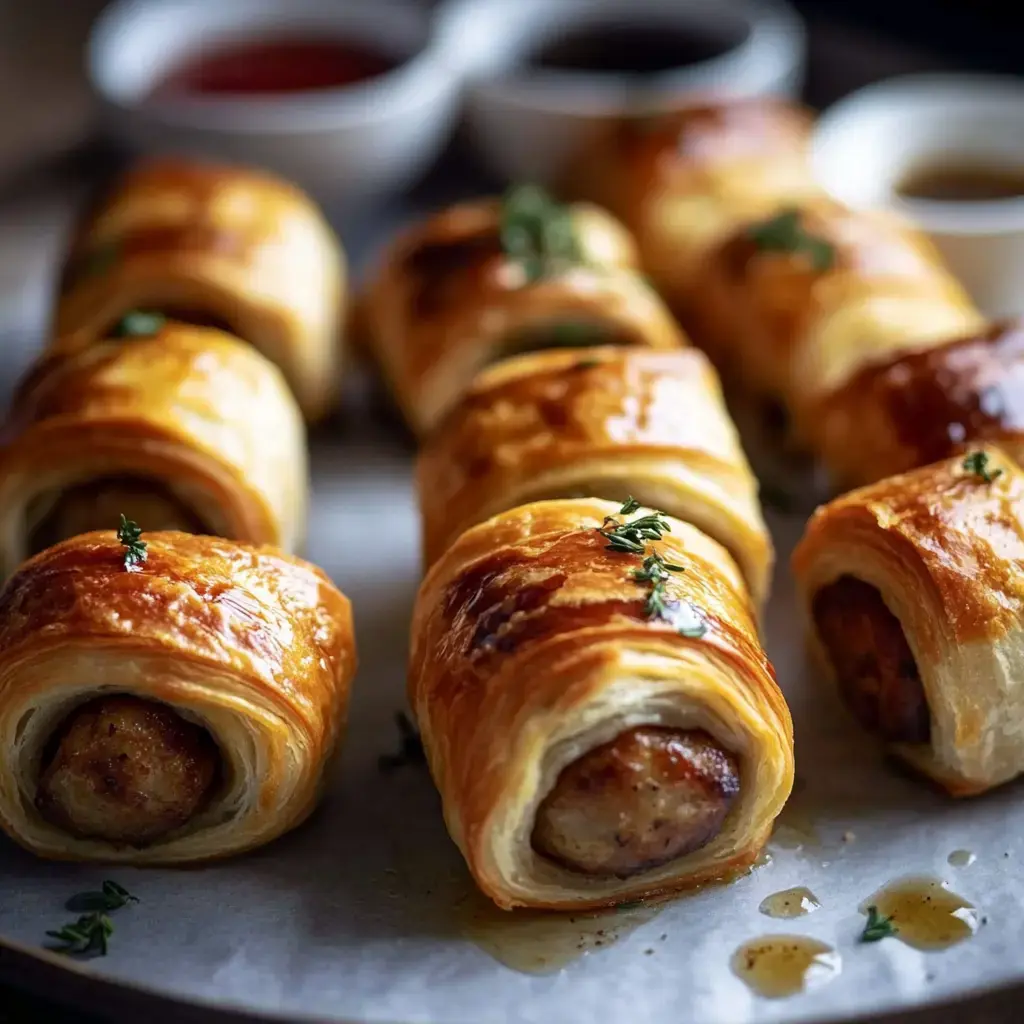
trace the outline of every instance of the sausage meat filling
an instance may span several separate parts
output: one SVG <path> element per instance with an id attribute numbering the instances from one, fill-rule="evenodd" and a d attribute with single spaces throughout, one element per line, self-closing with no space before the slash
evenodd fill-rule
<path id="1" fill-rule="evenodd" d="M 641 726 L 623 733 L 611 741 L 589 752 L 565 768 L 538 810 L 531 844 L 538 853 L 570 869 L 592 875 L 628 877 L 669 862 L 702 847 L 718 833 L 740 790 L 738 761 L 704 731 Z"/>
<path id="2" fill-rule="evenodd" d="M 179 530 L 196 534 L 209 532 L 199 517 L 156 481 L 124 476 L 99 478 L 61 492 L 31 530 L 29 540 L 30 553 L 37 553 L 65 539 L 95 530 L 116 528 L 121 513 L 140 524 L 148 532 L 162 530 Z"/>
<path id="3" fill-rule="evenodd" d="M 123 695 L 95 699 L 75 710 L 56 732 L 44 761 L 36 795 L 37 809 L 52 823 L 77 837 L 143 847 L 186 824 L 200 810 L 220 776 L 220 752 L 207 730 L 186 720 L 165 704 Z"/>
<path id="4" fill-rule="evenodd" d="M 843 699 L 863 727 L 890 742 L 926 743 L 930 736 L 930 715 L 925 693 L 917 666 L 898 619 L 889 611 L 877 589 L 851 576 L 844 576 L 817 592 L 813 602 L 813 614 L 819 635 L 835 671 Z"/>

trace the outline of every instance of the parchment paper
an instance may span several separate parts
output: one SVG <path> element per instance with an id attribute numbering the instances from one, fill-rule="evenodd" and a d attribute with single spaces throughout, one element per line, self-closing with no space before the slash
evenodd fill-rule
<path id="1" fill-rule="evenodd" d="M 424 768 L 409 767 L 381 775 L 376 761 L 398 745 L 392 714 L 404 705 L 404 664 L 410 611 L 418 576 L 417 517 L 410 479 L 411 449 L 363 388 L 344 416 L 313 439 L 314 498 L 308 555 L 325 568 L 354 601 L 361 661 L 347 744 L 323 807 L 304 828 L 257 853 L 223 865 L 184 871 L 115 871 L 115 878 L 141 897 L 140 905 L 118 912 L 110 955 L 85 967 L 100 977 L 148 985 L 178 996 L 318 1019 L 432 1024 L 729 1022 L 828 1019 L 938 1000 L 1019 979 L 1022 972 L 1024 817 L 1019 784 L 974 801 L 955 803 L 886 765 L 805 665 L 786 561 L 803 518 L 770 516 L 780 564 L 767 620 L 768 646 L 796 720 L 798 785 L 766 865 L 732 884 L 679 900 L 612 947 L 592 952 L 552 976 L 531 976 L 503 967 L 460 933 L 458 906 L 472 887 L 442 824 L 437 797 Z M 946 952 L 926 955 L 895 941 L 858 945 L 863 919 L 856 906 L 884 882 L 910 872 L 936 873 L 974 902 L 987 922 L 974 938 Z M 33 945 L 67 918 L 64 900 L 112 875 L 107 869 L 43 863 L 0 839 L 0 938 Z M 766 933 L 814 935 L 839 949 L 844 967 L 836 981 L 806 994 L 774 1003 L 756 997 L 730 972 L 729 959 L 739 943 Z M 809 886 L 823 903 L 820 912 L 795 921 L 770 920 L 757 910 L 765 895 L 795 885 Z M 7 336 L 6 377 L 27 361 L 38 321 Z M 946 856 L 958 848 L 978 854 L 971 867 L 951 868 Z M 42 288 L 29 317 L 42 318 Z"/>

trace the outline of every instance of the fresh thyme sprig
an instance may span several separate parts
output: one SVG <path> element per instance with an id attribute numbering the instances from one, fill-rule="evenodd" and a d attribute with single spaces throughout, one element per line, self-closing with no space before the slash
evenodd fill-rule
<path id="1" fill-rule="evenodd" d="M 124 568 L 130 572 L 137 571 L 136 567 L 148 559 L 147 543 L 141 540 L 141 527 L 133 521 L 126 518 L 123 512 L 120 517 L 120 524 L 117 531 L 117 538 L 125 548 L 124 557 Z"/>
<path id="2" fill-rule="evenodd" d="M 650 584 L 644 608 L 646 618 L 670 622 L 682 636 L 699 639 L 706 632 L 707 626 L 703 616 L 691 603 L 674 600 L 668 596 L 666 585 L 672 573 L 686 571 L 684 566 L 666 561 L 659 552 L 647 548 L 646 541 L 661 540 L 664 533 L 672 531 L 670 525 L 661 513 L 656 512 L 624 522 L 613 516 L 607 516 L 598 531 L 608 542 L 606 550 L 621 553 L 644 555 L 641 566 L 631 571 L 631 578 L 638 582 Z M 630 495 L 618 511 L 620 516 L 631 515 L 640 508 L 640 503 Z"/>
<path id="3" fill-rule="evenodd" d="M 860 937 L 860 942 L 873 942 L 896 935 L 898 930 L 894 924 L 892 917 L 885 917 L 880 914 L 876 906 L 868 906 L 867 911 L 867 920 L 863 931 Z"/>
<path id="4" fill-rule="evenodd" d="M 979 477 L 986 483 L 991 483 L 1003 473 L 1003 469 L 998 467 L 993 469 L 989 467 L 990 457 L 985 451 L 978 450 L 966 455 L 962 463 L 962 468 L 968 472 Z"/>
<path id="5" fill-rule="evenodd" d="M 627 522 L 621 522 L 613 516 L 607 516 L 598 531 L 608 540 L 607 550 L 636 554 L 645 554 L 645 540 L 661 540 L 663 533 L 671 532 L 671 528 L 665 517 L 656 512 Z M 631 515 L 640 508 L 640 503 L 630 495 L 619 510 L 619 515 Z"/>
<path id="6" fill-rule="evenodd" d="M 104 880 L 100 890 L 83 892 L 72 897 L 68 902 L 68 909 L 78 912 L 108 912 L 120 909 L 130 904 L 139 902 L 138 898 L 118 883 L 111 880 Z"/>
<path id="7" fill-rule="evenodd" d="M 552 198 L 544 189 L 533 185 L 521 185 L 511 188 L 506 194 L 502 203 L 500 232 L 501 242 L 506 255 L 522 267 L 527 283 L 533 283 L 583 261 L 582 254 L 570 209 Z"/>
<path id="8" fill-rule="evenodd" d="M 108 954 L 109 940 L 115 928 L 108 914 L 139 900 L 121 885 L 111 880 L 104 880 L 100 891 L 91 891 L 78 894 L 69 900 L 67 905 L 70 910 L 87 910 L 74 921 L 67 923 L 59 929 L 45 932 L 47 936 L 60 944 L 54 947 L 57 952 L 72 954 L 96 953 L 104 956 Z"/>
<path id="9" fill-rule="evenodd" d="M 800 209 L 790 208 L 767 220 L 749 227 L 747 233 L 758 249 L 766 251 L 801 253 L 807 256 L 813 269 L 820 272 L 829 270 L 835 262 L 836 254 L 834 246 L 826 240 L 808 232 L 801 223 L 802 217 Z"/>
<path id="10" fill-rule="evenodd" d="M 58 930 L 45 932 L 47 936 L 61 944 L 55 947 L 56 952 L 71 954 L 81 954 L 95 952 L 103 956 L 107 955 L 109 939 L 114 929 L 113 923 L 107 914 L 100 912 L 92 912 L 81 916 L 74 922 L 68 923 Z"/>

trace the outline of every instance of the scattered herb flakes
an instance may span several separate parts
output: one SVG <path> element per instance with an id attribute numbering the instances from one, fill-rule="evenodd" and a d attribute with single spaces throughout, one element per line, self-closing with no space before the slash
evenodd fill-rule
<path id="1" fill-rule="evenodd" d="M 987 452 L 978 450 L 967 454 L 963 460 L 962 467 L 965 471 L 978 477 L 985 483 L 991 483 L 1003 473 L 1003 468 L 990 468 L 990 457 Z"/>
<path id="2" fill-rule="evenodd" d="M 836 252 L 834 246 L 826 240 L 810 233 L 803 227 L 801 210 L 794 208 L 788 208 L 771 218 L 748 228 L 747 235 L 761 251 L 792 253 L 806 255 L 814 271 L 823 272 L 828 270 L 835 264 Z"/>
<path id="3" fill-rule="evenodd" d="M 137 571 L 137 567 L 148 559 L 147 543 L 141 540 L 141 527 L 133 521 L 126 518 L 123 512 L 120 517 L 120 524 L 117 531 L 117 539 L 125 547 L 124 558 L 124 568 L 130 572 Z"/>
<path id="4" fill-rule="evenodd" d="M 534 185 L 519 185 L 510 189 L 504 197 L 501 213 L 500 236 L 503 249 L 508 257 L 522 266 L 528 284 L 564 271 L 567 267 L 582 263 L 583 259 L 570 208 L 556 201 L 543 189 Z"/>
<path id="5" fill-rule="evenodd" d="M 378 758 L 378 768 L 383 774 L 408 765 L 426 764 L 426 758 L 421 737 L 409 718 L 404 712 L 399 711 L 395 714 L 394 718 L 399 734 L 399 748 L 396 754 L 382 755 Z"/>
<path id="6" fill-rule="evenodd" d="M 893 924 L 893 917 L 885 917 L 880 914 L 877 907 L 872 905 L 867 908 L 867 920 L 863 931 L 860 937 L 860 942 L 874 942 L 897 935 L 898 928 Z"/>

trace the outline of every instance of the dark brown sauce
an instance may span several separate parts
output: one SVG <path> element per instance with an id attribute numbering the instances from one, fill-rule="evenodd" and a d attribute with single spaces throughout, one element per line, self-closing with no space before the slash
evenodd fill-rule
<path id="1" fill-rule="evenodd" d="M 897 186 L 898 194 L 909 199 L 922 199 L 934 201 L 963 202 L 988 201 L 1024 197 L 1024 168 L 1000 167 L 966 163 L 926 167 L 913 172 Z"/>
<path id="2" fill-rule="evenodd" d="M 628 25 L 609 23 L 572 28 L 542 45 L 528 61 L 530 66 L 543 69 L 620 74 L 656 74 L 717 58 L 743 41 L 744 33 L 740 31 L 681 31 L 678 27 L 665 25 Z"/>
<path id="3" fill-rule="evenodd" d="M 376 77 L 393 69 L 399 62 L 392 57 L 362 43 L 351 41 L 294 38 L 271 40 L 247 40 L 212 48 L 188 59 L 177 67 L 157 85 L 150 96 L 157 101 L 192 96 L 268 95 L 312 92 L 342 87 Z"/>

